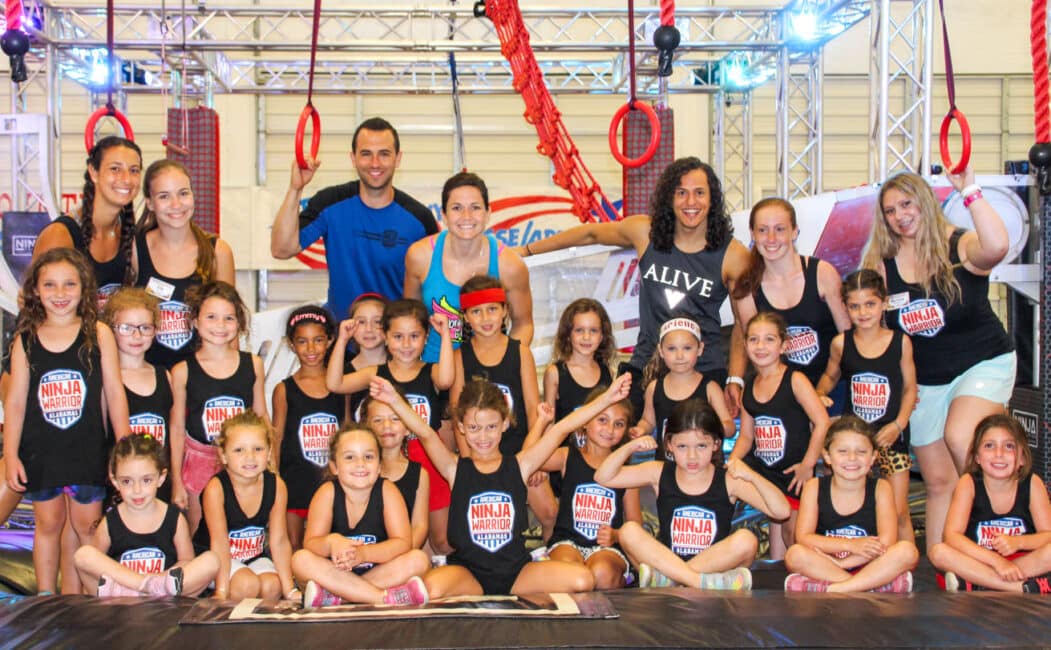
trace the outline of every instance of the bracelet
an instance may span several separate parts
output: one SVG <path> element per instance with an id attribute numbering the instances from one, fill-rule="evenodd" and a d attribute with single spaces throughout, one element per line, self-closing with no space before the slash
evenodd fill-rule
<path id="1" fill-rule="evenodd" d="M 983 197 L 982 191 L 979 189 L 964 198 L 963 202 L 963 206 L 966 208 L 975 202 Z"/>
<path id="2" fill-rule="evenodd" d="M 739 376 L 728 376 L 725 382 L 725 385 L 735 384 L 736 385 L 743 389 L 745 385 L 744 379 Z"/>
<path id="3" fill-rule="evenodd" d="M 896 419 L 895 418 L 894 423 L 898 429 L 900 435 L 904 434 L 903 433 L 903 429 Z"/>
<path id="4" fill-rule="evenodd" d="M 981 187 L 976 184 L 972 184 L 963 188 L 960 192 L 962 197 L 966 198 L 977 192 L 981 192 Z"/>

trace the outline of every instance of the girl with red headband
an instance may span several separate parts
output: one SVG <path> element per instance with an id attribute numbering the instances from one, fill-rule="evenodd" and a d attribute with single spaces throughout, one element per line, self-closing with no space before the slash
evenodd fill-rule
<path id="1" fill-rule="evenodd" d="M 512 417 L 510 426 L 500 440 L 500 451 L 505 455 L 512 455 L 521 451 L 527 434 L 534 424 L 539 396 L 538 384 L 534 359 L 528 345 L 504 333 L 508 312 L 505 292 L 499 280 L 486 276 L 474 276 L 463 285 L 460 295 L 461 310 L 465 324 L 465 341 L 455 353 L 456 378 L 451 391 L 451 402 L 455 407 L 466 383 L 476 378 L 485 379 L 498 387 L 507 401 Z M 529 504 L 542 525 L 545 539 L 552 533 L 557 512 L 557 502 L 547 480 L 541 480 L 530 480 Z M 470 452 L 460 431 L 455 434 L 461 454 L 468 456 Z"/>

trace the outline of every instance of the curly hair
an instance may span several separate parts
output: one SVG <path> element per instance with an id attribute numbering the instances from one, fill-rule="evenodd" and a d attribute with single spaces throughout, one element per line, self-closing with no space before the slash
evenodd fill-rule
<path id="1" fill-rule="evenodd" d="M 682 178 L 688 173 L 695 170 L 702 170 L 706 175 L 710 198 L 707 218 L 706 244 L 705 250 L 711 251 L 720 249 L 729 241 L 733 234 L 733 225 L 726 207 L 720 181 L 713 168 L 696 157 L 686 157 L 675 160 L 663 171 L 656 184 L 651 199 L 651 218 L 650 241 L 656 251 L 667 252 L 672 250 L 677 220 L 674 209 L 675 192 L 681 187 Z"/>
<path id="2" fill-rule="evenodd" d="M 117 315 L 124 311 L 139 308 L 144 309 L 150 313 L 152 322 L 156 327 L 160 321 L 159 299 L 148 293 L 143 287 L 123 287 L 110 296 L 100 316 L 100 320 L 113 328 Z"/>
<path id="3" fill-rule="evenodd" d="M 573 354 L 571 339 L 575 316 L 594 312 L 599 319 L 602 339 L 594 353 L 594 359 L 600 366 L 609 367 L 616 353 L 615 340 L 613 336 L 610 318 L 601 303 L 591 298 L 579 298 L 568 305 L 561 315 L 553 344 L 552 362 L 567 361 Z"/>
<path id="4" fill-rule="evenodd" d="M 34 261 L 26 272 L 22 288 L 23 307 L 18 315 L 14 337 L 21 336 L 25 352 L 28 358 L 32 345 L 38 343 L 37 330 L 47 319 L 47 314 L 38 290 L 39 276 L 47 266 L 64 263 L 71 265 L 77 273 L 81 286 L 81 292 L 76 312 L 81 321 L 81 331 L 84 335 L 84 341 L 78 351 L 78 356 L 83 364 L 90 370 L 93 365 L 91 359 L 92 353 L 97 344 L 97 328 L 98 316 L 96 280 L 92 266 L 84 254 L 72 248 L 56 248 L 44 252 Z"/>
<path id="5" fill-rule="evenodd" d="M 214 278 L 215 262 L 215 254 L 213 241 L 214 236 L 201 228 L 190 219 L 189 227 L 197 246 L 197 257 L 194 274 L 202 283 L 211 282 Z M 175 170 L 183 174 L 189 182 L 190 175 L 185 166 L 175 160 L 167 159 L 162 159 L 154 162 L 148 167 L 144 175 L 143 188 L 144 197 L 149 201 L 152 197 L 152 182 L 157 175 L 166 170 Z M 158 227 L 156 216 L 148 205 L 144 205 L 143 212 L 136 226 L 137 232 L 145 233 Z"/>
<path id="6" fill-rule="evenodd" d="M 891 190 L 896 190 L 916 202 L 921 216 L 915 244 L 915 278 L 928 296 L 935 287 L 948 301 L 950 305 L 961 298 L 961 288 L 953 273 L 953 265 L 950 260 L 949 240 L 944 236 L 949 224 L 932 189 L 921 176 L 908 172 L 901 172 L 886 180 L 880 189 L 869 241 L 863 253 L 861 267 L 876 269 L 882 260 L 895 257 L 900 249 L 900 237 L 889 227 L 884 211 L 884 196 Z"/>
<path id="7" fill-rule="evenodd" d="M 135 221 L 133 201 L 130 201 L 120 209 L 118 217 L 120 225 L 120 240 L 117 256 L 126 260 L 124 284 L 132 284 L 133 278 L 131 260 Z M 88 168 L 84 172 L 83 200 L 80 213 L 80 225 L 85 247 L 89 247 L 95 233 L 93 214 L 96 187 Z M 115 148 L 128 148 L 138 155 L 141 167 L 142 155 L 141 149 L 133 141 L 117 136 L 107 136 L 97 141 L 89 153 L 86 163 L 87 167 L 99 172 L 106 152 Z"/>
<path id="8" fill-rule="evenodd" d="M 1011 416 L 1003 413 L 996 413 L 985 417 L 978 423 L 968 451 L 967 460 L 964 472 L 974 475 L 980 475 L 981 469 L 977 462 L 977 456 L 986 433 L 992 429 L 999 428 L 1008 432 L 1015 443 L 1017 453 L 1021 462 L 1016 475 L 1018 479 L 1023 479 L 1032 473 L 1033 458 L 1026 431 L 1018 420 Z"/>
<path id="9" fill-rule="evenodd" d="M 112 477 L 117 475 L 117 464 L 126 459 L 137 458 L 144 458 L 153 462 L 158 472 L 162 473 L 168 470 L 167 454 L 163 445 L 150 434 L 140 433 L 133 433 L 116 442 L 110 455 L 109 464 L 109 471 Z"/>
<path id="10" fill-rule="evenodd" d="M 760 200 L 751 208 L 749 219 L 749 227 L 753 239 L 748 268 L 735 285 L 732 295 L 732 299 L 739 300 L 756 292 L 760 286 L 765 268 L 765 261 L 760 252 L 760 248 L 754 241 L 755 222 L 760 211 L 769 207 L 777 207 L 782 209 L 787 213 L 791 227 L 794 231 L 798 228 L 796 212 L 793 205 L 787 200 L 779 197 L 771 197 Z"/>

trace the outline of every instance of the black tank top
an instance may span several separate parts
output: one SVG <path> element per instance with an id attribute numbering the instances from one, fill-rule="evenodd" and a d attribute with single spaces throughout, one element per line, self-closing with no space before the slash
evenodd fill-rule
<path id="1" fill-rule="evenodd" d="M 259 508 L 254 515 L 248 516 L 241 507 L 238 501 L 228 472 L 224 469 L 214 476 L 219 481 L 223 491 L 224 509 L 231 559 L 247 564 L 258 557 L 269 557 L 269 523 L 276 496 L 276 476 L 268 470 L 263 473 L 263 494 Z M 195 533 L 194 544 L 199 553 L 210 548 L 210 535 L 207 525 L 201 525 Z"/>
<path id="2" fill-rule="evenodd" d="M 582 386 L 576 382 L 565 361 L 557 361 L 556 366 L 558 377 L 558 393 L 555 405 L 555 421 L 562 420 L 577 408 L 585 404 L 586 399 L 592 390 L 599 386 L 608 386 L 612 384 L 612 376 L 609 368 L 605 365 L 600 363 L 600 378 L 595 385 L 588 387 Z M 564 444 L 568 444 L 569 437 Z"/>
<path id="3" fill-rule="evenodd" d="M 838 513 L 832 504 L 831 487 L 832 475 L 818 478 L 818 519 L 816 529 L 816 534 L 832 537 L 850 538 L 861 537 L 878 537 L 876 506 L 876 489 L 878 479 L 870 477 L 865 482 L 865 495 L 861 507 L 854 512 L 845 514 Z"/>
<path id="4" fill-rule="evenodd" d="M 103 424 L 101 359 L 97 341 L 89 354 L 90 366 L 82 361 L 79 351 L 86 338 L 82 330 L 67 349 L 56 353 L 48 351 L 37 339 L 29 345 L 30 334 L 23 334 L 22 341 L 29 365 L 30 378 L 21 438 L 18 454 L 25 467 L 28 491 L 73 485 L 106 485 L 106 434 Z"/>
<path id="5" fill-rule="evenodd" d="M 644 368 L 652 356 L 659 341 L 659 327 L 675 315 L 688 314 L 700 322 L 705 347 L 696 367 L 700 371 L 726 368 L 727 352 L 721 336 L 720 307 L 729 295 L 722 279 L 723 261 L 730 242 L 729 237 L 727 242 L 717 250 L 706 250 L 687 254 L 673 246 L 669 252 L 658 252 L 651 244 L 644 251 L 639 263 L 641 281 L 639 297 L 640 328 L 637 342 L 629 364 L 638 369 Z"/>
<path id="6" fill-rule="evenodd" d="M 780 314 L 787 324 L 788 338 L 786 355 L 791 366 L 804 372 L 814 386 L 819 381 L 827 365 L 831 342 L 839 331 L 827 303 L 820 297 L 818 283 L 818 267 L 820 262 L 819 258 L 800 255 L 804 276 L 804 290 L 801 298 L 795 306 L 785 309 L 778 309 L 771 305 L 759 283 L 753 295 L 757 312 L 774 312 Z"/>
<path id="7" fill-rule="evenodd" d="M 726 486 L 725 469 L 715 466 L 711 484 L 705 493 L 697 495 L 686 494 L 680 489 L 676 477 L 676 463 L 666 461 L 660 477 L 657 504 L 659 523 L 659 540 L 684 560 L 688 560 L 730 535 L 735 506 L 730 500 Z"/>
<path id="8" fill-rule="evenodd" d="M 125 386 L 125 392 L 128 404 L 130 433 L 148 434 L 164 446 L 166 453 L 169 449 L 169 419 L 173 403 L 173 397 L 169 381 L 165 369 L 159 366 L 154 366 L 156 384 L 153 392 L 148 395 L 140 395 Z"/>
<path id="9" fill-rule="evenodd" d="M 67 215 L 61 215 L 55 221 L 63 226 L 68 232 L 73 242 L 73 248 L 84 254 L 91 264 L 98 289 L 98 306 L 100 313 L 109 296 L 122 286 L 129 262 L 126 256 L 121 254 L 119 247 L 116 255 L 108 261 L 99 262 L 91 255 L 88 242 L 84 239 L 80 224 Z"/>
<path id="10" fill-rule="evenodd" d="M 331 393 L 322 398 L 313 398 L 303 392 L 292 376 L 284 380 L 286 404 L 286 416 L 281 445 L 281 459 L 279 471 L 286 484 L 288 495 L 288 509 L 305 509 L 309 507 L 311 498 L 323 481 L 329 458 L 329 444 L 331 437 L 339 428 L 344 406 L 344 396 Z"/>
<path id="11" fill-rule="evenodd" d="M 623 525 L 623 509 L 624 489 L 613 489 L 600 485 L 594 481 L 595 468 L 591 467 L 575 445 L 568 448 L 559 508 L 551 543 L 563 540 L 570 540 L 582 547 L 594 546 L 599 528 L 605 524 L 617 529 Z"/>
<path id="12" fill-rule="evenodd" d="M 178 524 L 180 512 L 174 505 L 166 504 L 167 508 L 163 521 L 157 529 L 149 533 L 137 533 L 128 529 L 120 516 L 118 507 L 113 507 L 106 512 L 105 516 L 110 543 L 107 555 L 114 560 L 136 573 L 143 574 L 163 573 L 178 561 L 178 555 L 174 540 Z"/>
<path id="13" fill-rule="evenodd" d="M 940 385 L 949 383 L 978 363 L 1012 351 L 1015 347 L 989 303 L 989 277 L 970 273 L 960 262 L 958 244 L 965 231 L 957 228 L 949 240 L 950 261 L 953 265 L 953 274 L 960 286 L 962 296 L 951 304 L 935 287 L 927 297 L 920 285 L 907 283 L 900 276 L 895 259 L 884 258 L 889 299 L 886 321 L 889 327 L 902 330 L 911 336 L 918 383 L 922 385 Z"/>
<path id="14" fill-rule="evenodd" d="M 994 511 L 982 478 L 981 474 L 972 474 L 975 493 L 965 535 L 982 547 L 991 549 L 994 535 L 1020 535 L 1036 533 L 1036 529 L 1030 510 L 1031 474 L 1018 481 L 1014 503 L 1006 513 L 998 513 Z"/>
<path id="15" fill-rule="evenodd" d="M 401 478 L 394 482 L 405 502 L 411 520 L 420 479 L 421 464 L 410 460 L 406 469 Z"/>
<path id="16" fill-rule="evenodd" d="M 383 542 L 388 539 L 385 521 L 383 515 L 384 510 L 383 483 L 387 480 L 380 477 L 374 484 L 370 493 L 369 502 L 363 515 L 356 525 L 350 527 L 348 515 L 345 492 L 337 479 L 332 479 L 334 489 L 332 519 L 332 532 L 366 544 L 374 544 Z M 353 572 L 360 575 L 373 567 L 373 563 L 362 563 L 353 568 Z"/>
<path id="17" fill-rule="evenodd" d="M 190 324 L 190 312 L 185 300 L 186 291 L 191 287 L 201 285 L 203 281 L 196 272 L 182 278 L 174 278 L 160 274 L 156 269 L 150 255 L 145 232 L 138 232 L 135 237 L 138 274 L 134 286 L 143 287 L 160 299 L 160 320 L 154 343 L 147 352 L 146 359 L 151 363 L 169 369 L 178 362 L 192 356 L 196 346 L 194 342 L 196 334 Z M 213 251 L 217 240 L 214 235 L 208 235 Z"/>
<path id="18" fill-rule="evenodd" d="M 752 452 L 745 460 L 749 465 L 786 494 L 793 475 L 782 474 L 784 470 L 801 461 L 806 453 L 811 434 L 809 417 L 795 398 L 792 388 L 792 375 L 797 372 L 788 367 L 784 372 L 781 382 L 773 397 L 766 403 L 759 403 L 754 396 L 754 377 L 747 382 L 742 401 L 744 408 L 754 418 L 754 438 Z"/>
<path id="19" fill-rule="evenodd" d="M 425 363 L 418 373 L 413 379 L 403 382 L 396 379 L 390 369 L 388 362 L 377 367 L 376 376 L 386 379 L 403 392 L 405 399 L 417 414 L 435 431 L 439 430 L 441 426 L 441 402 L 438 391 L 433 382 L 431 373 L 433 364 Z M 416 435 L 409 433 L 409 440 L 414 439 Z"/>
<path id="20" fill-rule="evenodd" d="M 901 368 L 902 343 L 904 335 L 900 330 L 894 330 L 890 343 L 882 354 L 874 358 L 868 358 L 861 355 L 854 342 L 854 330 L 847 330 L 844 335 L 840 374 L 848 381 L 849 403 L 854 414 L 868 423 L 877 431 L 897 418 L 900 410 L 904 383 Z M 891 448 L 900 453 L 908 453 L 910 430 L 907 424 Z"/>
<path id="21" fill-rule="evenodd" d="M 456 549 L 453 554 L 454 561 L 470 569 L 492 574 L 510 574 L 518 571 L 529 558 L 523 534 L 528 527 L 527 504 L 527 491 L 516 456 L 504 455 L 497 470 L 486 475 L 478 471 L 473 461 L 468 458 L 459 460 L 451 496 L 448 525 L 449 542 Z"/>
<path id="22" fill-rule="evenodd" d="M 187 358 L 186 404 L 187 410 L 186 425 L 187 433 L 195 440 L 203 444 L 210 444 L 218 436 L 222 422 L 231 417 L 252 408 L 255 377 L 252 355 L 246 352 L 239 352 L 239 365 L 234 374 L 227 378 L 217 379 L 206 374 L 193 354 Z"/>
<path id="23" fill-rule="evenodd" d="M 521 363 L 520 344 L 516 339 L 509 337 L 504 355 L 500 362 L 494 366 L 485 366 L 477 358 L 473 350 L 473 341 L 469 341 L 460 347 L 465 379 L 469 381 L 474 378 L 479 377 L 494 384 L 503 394 L 512 412 L 514 422 L 503 435 L 499 446 L 501 454 L 507 456 L 515 454 L 521 450 L 528 431 L 528 421 L 524 401 L 520 370 Z"/>
<path id="24" fill-rule="evenodd" d="M 675 405 L 684 400 L 673 400 L 667 396 L 664 384 L 666 375 L 656 380 L 653 398 L 654 415 L 656 420 L 653 433 L 658 445 L 658 449 L 663 449 L 663 439 L 667 423 L 674 409 Z M 692 393 L 687 399 L 700 398 L 707 404 L 707 389 L 711 379 L 703 375 Z"/>

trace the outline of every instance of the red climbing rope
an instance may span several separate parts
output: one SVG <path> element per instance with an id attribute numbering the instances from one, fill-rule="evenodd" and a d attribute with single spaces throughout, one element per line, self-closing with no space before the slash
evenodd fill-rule
<path id="1" fill-rule="evenodd" d="M 516 0 L 484 0 L 485 14 L 492 20 L 501 44 L 501 50 L 511 67 L 514 88 L 522 97 L 526 107 L 524 115 L 526 121 L 535 126 L 540 142 L 536 150 L 552 160 L 555 170 L 553 180 L 558 186 L 568 190 L 573 200 L 573 213 L 583 221 L 608 220 L 615 214 L 614 208 L 584 163 L 564 124 L 547 87 L 529 42 L 529 35 Z"/>
<path id="2" fill-rule="evenodd" d="M 115 106 L 113 102 L 115 60 L 114 49 L 114 5 L 113 0 L 107 0 L 107 104 L 93 112 L 85 126 L 84 139 L 86 150 L 90 154 L 94 146 L 95 140 L 95 128 L 100 119 L 107 116 L 113 117 L 122 127 L 125 139 L 134 140 L 134 136 L 129 120 Z"/>
<path id="3" fill-rule="evenodd" d="M 1031 49 L 1034 83 L 1034 99 L 1035 133 L 1037 143 L 1046 143 L 1051 142 L 1051 83 L 1049 79 L 1047 44 L 1047 0 L 1033 0 L 1031 16 Z"/>
<path id="4" fill-rule="evenodd" d="M 956 174 L 962 173 L 968 165 L 971 151 L 971 132 L 967 121 L 963 113 L 957 107 L 955 101 L 955 83 L 946 21 L 943 0 L 939 0 L 943 31 L 943 43 L 946 73 L 947 92 L 950 106 L 948 111 L 941 124 L 939 142 L 941 158 L 946 171 Z M 958 123 L 961 131 L 962 151 L 959 161 L 954 166 L 949 150 L 949 132 L 951 125 L 954 120 Z"/>
<path id="5" fill-rule="evenodd" d="M 628 56 L 630 89 L 628 102 L 617 111 L 614 115 L 609 128 L 609 144 L 612 155 L 623 167 L 636 168 L 643 166 L 651 160 L 656 152 L 660 142 L 661 131 L 659 119 L 653 109 L 644 103 L 637 102 L 635 40 L 634 13 L 634 0 L 628 0 L 628 39 L 629 51 Z M 643 110 L 650 122 L 650 141 L 645 151 L 637 158 L 632 159 L 623 154 L 617 144 L 617 131 L 621 122 L 630 110 Z"/>
<path id="6" fill-rule="evenodd" d="M 319 33 L 321 8 L 321 0 L 315 0 L 314 5 L 310 63 L 308 83 L 308 97 L 306 105 L 300 115 L 295 134 L 295 152 L 297 163 L 300 169 L 308 169 L 308 163 L 303 151 L 303 145 L 307 120 L 312 122 L 312 132 L 310 148 L 310 159 L 316 159 L 319 149 L 321 134 L 321 125 L 319 113 L 312 103 L 312 98 L 318 37 Z"/>
<path id="7" fill-rule="evenodd" d="M 17 30 L 21 29 L 21 23 L 23 11 L 22 0 L 6 0 L 5 15 L 7 29 L 12 30 Z"/>
<path id="8" fill-rule="evenodd" d="M 660 24 L 664 26 L 674 26 L 675 3 L 674 0 L 661 0 L 660 7 Z"/>

